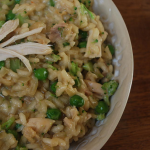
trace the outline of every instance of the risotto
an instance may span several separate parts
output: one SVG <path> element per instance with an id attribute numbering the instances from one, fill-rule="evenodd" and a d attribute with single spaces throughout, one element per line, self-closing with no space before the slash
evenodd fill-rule
<path id="1" fill-rule="evenodd" d="M 97 120 L 103 120 L 110 109 L 110 98 L 115 92 L 118 86 L 118 81 L 111 80 L 113 75 L 113 68 L 112 61 L 115 51 L 114 47 L 105 41 L 108 34 L 105 30 L 100 20 L 100 17 L 95 15 L 92 11 L 91 7 L 93 2 L 90 0 L 0 0 L 0 115 L 0 150 L 7 150 L 68 150 L 71 142 L 77 141 L 85 135 L 94 125 Z"/>

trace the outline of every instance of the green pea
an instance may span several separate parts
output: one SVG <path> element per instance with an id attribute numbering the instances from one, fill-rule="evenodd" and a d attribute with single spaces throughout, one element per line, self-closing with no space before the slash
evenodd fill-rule
<path id="1" fill-rule="evenodd" d="M 109 108 L 107 104 L 103 101 L 99 101 L 98 105 L 96 106 L 95 111 L 97 114 L 104 114 L 108 112 L 109 110 Z"/>
<path id="2" fill-rule="evenodd" d="M 15 4 L 20 4 L 20 1 L 22 0 L 15 0 Z"/>
<path id="3" fill-rule="evenodd" d="M 47 116 L 47 118 L 51 119 L 56 120 L 60 119 L 61 115 L 61 111 L 58 109 L 48 109 L 46 114 Z"/>
<path id="4" fill-rule="evenodd" d="M 84 104 L 84 99 L 78 95 L 75 95 L 71 97 L 70 100 L 70 104 L 71 106 L 82 107 Z"/>
<path id="5" fill-rule="evenodd" d="M 48 76 L 48 71 L 44 68 L 40 68 L 38 69 L 34 69 L 34 76 L 39 80 L 46 80 Z"/>
<path id="6" fill-rule="evenodd" d="M 115 53 L 115 48 L 113 46 L 109 44 L 108 47 L 112 55 L 112 57 Z"/>
<path id="7" fill-rule="evenodd" d="M 87 42 L 85 40 L 84 42 L 80 42 L 78 45 L 79 48 L 86 48 L 87 44 Z"/>
<path id="8" fill-rule="evenodd" d="M 14 130 L 10 130 L 10 129 L 6 132 L 12 134 L 13 134 L 16 139 L 18 139 L 19 138 L 19 134 Z"/>
<path id="9" fill-rule="evenodd" d="M 5 66 L 5 61 L 0 61 L 0 69 Z"/>
<path id="10" fill-rule="evenodd" d="M 0 21 L 0 29 L 2 27 L 5 22 L 6 21 Z"/>
<path id="11" fill-rule="evenodd" d="M 14 20 L 16 16 L 16 15 L 12 13 L 12 10 L 10 10 L 6 16 L 6 21 L 10 20 Z"/>
<path id="12" fill-rule="evenodd" d="M 57 86 L 56 86 L 58 82 L 56 81 L 52 83 L 50 87 L 50 90 L 55 93 L 56 93 L 56 90 Z"/>

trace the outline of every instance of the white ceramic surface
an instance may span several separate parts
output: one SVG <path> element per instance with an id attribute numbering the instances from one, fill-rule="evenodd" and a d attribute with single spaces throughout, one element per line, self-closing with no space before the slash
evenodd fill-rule
<path id="1" fill-rule="evenodd" d="M 94 7 L 93 6 L 94 11 L 96 14 L 101 16 L 101 19 L 105 27 L 109 34 L 108 40 L 115 46 L 116 50 L 115 58 L 113 59 L 113 63 L 115 68 L 114 79 L 119 81 L 119 87 L 117 91 L 111 100 L 111 109 L 109 113 L 108 114 L 106 119 L 100 122 L 97 122 L 96 124 L 90 133 L 79 141 L 72 144 L 70 150 L 100 150 L 110 137 L 114 131 L 122 115 L 126 105 L 129 95 L 132 83 L 133 73 L 133 57 L 132 48 L 129 35 L 126 26 L 120 13 L 115 5 L 112 1 L 113 0 L 95 0 Z"/>

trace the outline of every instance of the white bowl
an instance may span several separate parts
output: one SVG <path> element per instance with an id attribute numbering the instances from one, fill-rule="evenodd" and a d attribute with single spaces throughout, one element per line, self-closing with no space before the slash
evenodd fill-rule
<path id="1" fill-rule="evenodd" d="M 131 43 L 129 35 L 126 26 L 122 17 L 120 13 L 115 5 L 112 1 L 113 0 L 95 0 L 94 4 L 93 9 L 96 14 L 101 16 L 101 19 L 105 27 L 105 28 L 109 33 L 108 40 L 115 46 L 116 50 L 115 58 L 113 59 L 114 69 L 114 76 L 113 78 L 118 81 L 119 81 L 119 85 L 118 89 L 115 94 L 111 99 L 111 107 L 110 111 L 107 116 L 106 119 L 100 122 L 97 122 L 90 133 L 77 142 L 72 143 L 70 149 L 68 150 L 100 150 L 110 137 L 114 131 L 122 115 L 126 105 L 129 95 L 132 83 L 133 75 L 133 56 Z"/>

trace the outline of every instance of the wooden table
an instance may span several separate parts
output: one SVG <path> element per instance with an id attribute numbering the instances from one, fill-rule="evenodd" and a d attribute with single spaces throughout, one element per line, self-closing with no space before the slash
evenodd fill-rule
<path id="1" fill-rule="evenodd" d="M 102 149 L 103 150 L 150 150 L 150 0 L 113 0 L 116 5 L 120 11 L 125 21 L 130 35 L 133 48 L 134 58 L 134 78 L 131 93 L 124 113 L 121 120 L 112 136 Z"/>

